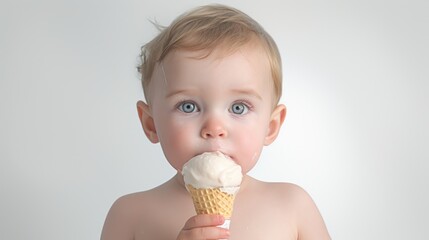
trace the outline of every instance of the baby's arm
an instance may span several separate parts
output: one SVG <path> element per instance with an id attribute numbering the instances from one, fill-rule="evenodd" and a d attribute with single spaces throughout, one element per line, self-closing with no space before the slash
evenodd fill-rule
<path id="1" fill-rule="evenodd" d="M 330 237 L 323 219 L 317 207 L 312 199 L 307 192 L 306 192 L 301 188 L 297 187 L 295 190 L 295 201 L 297 208 L 297 217 L 298 239 L 301 240 L 329 240 Z"/>

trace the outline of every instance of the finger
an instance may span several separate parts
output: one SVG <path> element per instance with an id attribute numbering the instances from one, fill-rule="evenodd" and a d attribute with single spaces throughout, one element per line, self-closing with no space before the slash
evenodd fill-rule
<path id="1" fill-rule="evenodd" d="M 178 239 L 226 239 L 230 237 L 230 235 L 229 230 L 223 228 L 217 227 L 197 227 L 199 228 L 194 228 L 187 230 L 182 230 L 182 231 L 179 236 Z"/>
<path id="2" fill-rule="evenodd" d="M 225 220 L 223 216 L 219 215 L 207 214 L 202 214 L 191 217 L 184 225 L 183 230 L 188 230 L 199 227 L 203 227 L 218 226 L 224 223 Z"/>

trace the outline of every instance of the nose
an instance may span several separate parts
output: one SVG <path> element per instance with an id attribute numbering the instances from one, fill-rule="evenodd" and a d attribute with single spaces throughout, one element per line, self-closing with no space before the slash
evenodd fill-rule
<path id="1" fill-rule="evenodd" d="M 201 130 L 201 137 L 205 139 L 214 138 L 224 138 L 228 136 L 227 131 L 225 127 L 221 122 L 221 121 L 214 119 L 210 119 L 206 121 Z"/>

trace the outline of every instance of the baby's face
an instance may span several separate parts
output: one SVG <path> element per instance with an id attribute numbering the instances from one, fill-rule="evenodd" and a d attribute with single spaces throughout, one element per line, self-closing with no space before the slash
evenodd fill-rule
<path id="1" fill-rule="evenodd" d="M 156 131 L 165 155 L 171 165 L 180 172 L 184 163 L 191 158 L 204 152 L 213 151 L 220 151 L 229 156 L 242 166 L 243 172 L 247 173 L 255 164 L 266 141 L 273 105 L 273 89 L 271 73 L 267 57 L 262 48 L 253 46 L 245 47 L 233 54 L 217 58 L 215 53 L 204 59 L 196 59 L 200 56 L 196 52 L 182 51 L 170 52 L 161 65 L 158 65 L 149 89 L 152 115 L 154 119 Z"/>

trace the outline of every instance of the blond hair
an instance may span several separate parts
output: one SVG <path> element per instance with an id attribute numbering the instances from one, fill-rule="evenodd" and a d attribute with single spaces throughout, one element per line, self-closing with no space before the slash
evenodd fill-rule
<path id="1" fill-rule="evenodd" d="M 156 65 L 162 61 L 171 51 L 176 49 L 192 51 L 199 51 L 203 50 L 207 53 L 202 58 L 207 56 L 216 49 L 222 48 L 222 52 L 232 52 L 256 38 L 259 41 L 266 51 L 271 68 L 274 90 L 274 103 L 278 104 L 282 91 L 282 81 L 281 58 L 276 44 L 270 35 L 253 19 L 244 13 L 236 9 L 222 5 L 208 5 L 199 7 L 185 13 L 174 20 L 170 26 L 164 28 L 157 25 L 161 32 L 151 41 L 142 47 L 140 56 L 141 60 L 141 65 L 137 68 L 141 74 L 142 86 L 147 103 L 148 101 L 148 86 L 151 80 Z"/>

